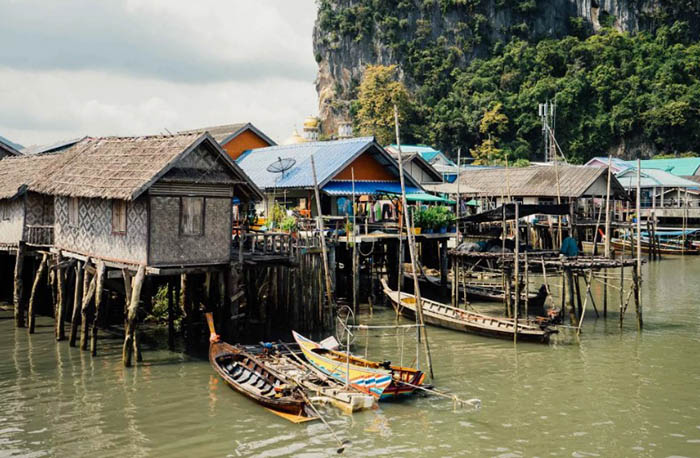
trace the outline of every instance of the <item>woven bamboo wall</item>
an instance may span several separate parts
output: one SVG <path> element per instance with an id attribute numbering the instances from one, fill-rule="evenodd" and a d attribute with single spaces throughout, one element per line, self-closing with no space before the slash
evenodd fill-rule
<path id="1" fill-rule="evenodd" d="M 31 192 L 27 194 L 26 219 L 26 225 L 52 225 L 54 221 L 54 196 L 46 196 Z"/>
<path id="2" fill-rule="evenodd" d="M 205 213 L 204 234 L 200 236 L 190 236 L 180 235 L 180 197 L 174 196 L 151 196 L 150 265 L 158 266 L 171 265 L 188 265 L 222 263 L 228 263 L 230 259 L 231 241 L 231 216 L 232 204 L 230 198 L 222 198 L 206 197 L 205 202 Z"/>
<path id="3" fill-rule="evenodd" d="M 147 201 L 145 197 L 129 203 L 127 210 L 127 234 L 112 234 L 112 200 L 79 198 L 79 223 L 75 226 L 70 226 L 68 218 L 68 197 L 56 197 L 55 204 L 55 242 L 56 247 L 90 255 L 114 260 L 138 263 L 145 263 L 147 259 Z"/>
<path id="4" fill-rule="evenodd" d="M 18 199 L 10 200 L 4 199 L 0 201 L 0 207 L 7 210 L 7 215 L 10 219 L 4 219 L 2 216 L 4 211 L 0 211 L 0 243 L 16 243 L 22 238 L 24 223 L 24 198 L 16 198 Z"/>

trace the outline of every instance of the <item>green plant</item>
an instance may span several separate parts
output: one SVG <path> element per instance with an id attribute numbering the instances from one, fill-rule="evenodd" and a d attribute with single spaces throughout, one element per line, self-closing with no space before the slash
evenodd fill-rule
<path id="1" fill-rule="evenodd" d="M 271 210 L 270 215 L 270 219 L 268 223 L 269 228 L 279 228 L 282 222 L 287 216 L 285 208 L 280 205 L 276 201 Z"/>
<path id="2" fill-rule="evenodd" d="M 287 232 L 298 232 L 298 222 L 295 216 L 287 216 L 280 222 L 280 229 Z"/>

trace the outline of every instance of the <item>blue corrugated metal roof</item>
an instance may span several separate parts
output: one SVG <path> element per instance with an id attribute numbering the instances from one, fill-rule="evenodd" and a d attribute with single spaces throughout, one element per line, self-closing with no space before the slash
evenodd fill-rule
<path id="1" fill-rule="evenodd" d="M 288 145 L 282 145 L 256 149 L 245 152 L 237 161 L 240 166 L 258 187 L 262 188 L 307 187 L 314 187 L 310 157 L 313 155 L 319 184 L 328 179 L 356 155 L 361 152 L 374 142 L 373 137 L 362 137 L 352 139 L 323 142 L 313 142 Z M 282 176 L 281 174 L 268 172 L 267 167 L 279 158 L 290 158 L 296 161 L 294 166 Z"/>
<path id="2" fill-rule="evenodd" d="M 310 188 L 314 186 L 311 164 L 311 155 L 314 157 L 318 183 L 322 186 L 326 182 L 332 178 L 363 152 L 374 145 L 373 151 L 378 161 L 389 168 L 398 176 L 396 161 L 375 142 L 373 137 L 362 137 L 350 139 L 320 142 L 312 142 L 289 145 L 282 145 L 250 150 L 241 155 L 237 162 L 244 171 L 259 188 Z M 294 166 L 283 174 L 267 172 L 267 167 L 279 159 L 290 158 L 295 160 Z M 408 183 L 420 186 L 407 175 Z"/>
<path id="3" fill-rule="evenodd" d="M 401 194 L 401 190 L 400 183 L 391 181 L 355 181 L 355 194 L 362 195 L 368 194 L 373 195 L 387 193 Z M 348 195 L 352 194 L 352 182 L 344 180 L 331 180 L 321 189 L 329 195 Z M 406 185 L 405 188 L 407 193 L 422 193 L 422 190 L 414 186 Z"/>

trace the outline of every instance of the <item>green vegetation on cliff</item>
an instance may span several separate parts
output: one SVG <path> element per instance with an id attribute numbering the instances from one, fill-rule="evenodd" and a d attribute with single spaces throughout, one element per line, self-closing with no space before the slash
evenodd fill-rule
<path id="1" fill-rule="evenodd" d="M 383 62 L 396 62 L 413 101 L 410 117 L 404 121 L 404 126 L 416 126 L 415 130 L 402 132 L 403 138 L 433 144 L 453 153 L 458 145 L 468 149 L 483 162 L 503 160 L 506 155 L 512 160 L 540 158 L 542 142 L 541 126 L 537 113 L 538 103 L 557 98 L 557 139 L 567 157 L 575 163 L 618 148 L 629 151 L 637 147 L 669 154 L 700 152 L 700 45 L 694 39 L 688 23 L 674 20 L 685 4 L 683 0 L 668 1 L 675 9 L 664 10 L 646 21 L 656 21 L 652 32 L 625 33 L 607 27 L 593 35 L 589 24 L 580 18 L 570 17 L 564 36 L 557 38 L 536 37 L 534 31 L 537 0 L 508 1 L 509 13 L 514 19 L 508 27 L 488 22 L 485 0 L 405 0 L 397 1 L 367 0 L 343 2 L 320 0 L 318 26 L 321 38 L 317 44 L 317 60 L 347 51 L 348 45 L 383 53 Z M 353 101 L 351 115 L 358 116 L 358 81 L 335 90 L 338 98 Z M 700 8 L 694 1 L 687 10 L 694 22 Z M 613 25 L 615 18 L 605 14 L 599 18 L 601 25 Z"/>

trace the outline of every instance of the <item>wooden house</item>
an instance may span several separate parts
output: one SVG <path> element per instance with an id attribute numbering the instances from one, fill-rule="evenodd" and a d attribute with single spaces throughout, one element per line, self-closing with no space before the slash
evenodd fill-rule
<path id="1" fill-rule="evenodd" d="M 16 156 L 8 157 L 0 161 L 0 249 L 15 251 L 20 242 L 24 242 L 34 246 L 48 246 L 52 244 L 54 213 L 53 198 L 34 192 L 32 187 L 34 183 L 44 178 L 50 168 L 59 157 L 55 155 L 44 155 L 40 156 Z"/>
<path id="2" fill-rule="evenodd" d="M 338 202 L 341 198 L 346 200 L 352 193 L 353 172 L 356 196 L 379 196 L 391 193 L 395 195 L 401 192 L 399 180 L 398 162 L 371 137 L 349 139 L 323 142 L 309 142 L 256 149 L 244 153 L 238 160 L 239 165 L 264 192 L 266 197 L 264 206 L 257 208 L 267 215 L 273 202 L 283 202 L 286 207 L 298 209 L 306 213 L 315 215 L 314 182 L 310 157 L 314 157 L 318 185 L 320 190 L 322 211 L 324 215 L 339 215 Z M 423 190 L 419 182 L 406 173 L 405 180 L 407 193 L 422 194 Z"/>
<path id="3" fill-rule="evenodd" d="M 561 165 L 557 166 L 534 166 L 519 168 L 481 168 L 467 169 L 460 174 L 460 195 L 482 200 L 482 210 L 498 207 L 505 201 L 514 201 L 526 204 L 555 204 L 560 197 L 563 203 L 580 199 L 604 196 L 607 191 L 607 169 L 594 167 Z M 627 200 L 627 194 L 618 180 L 613 176 L 611 182 L 611 197 Z"/>
<path id="4" fill-rule="evenodd" d="M 431 184 L 435 184 L 443 182 L 443 175 L 438 171 L 418 153 L 402 153 L 404 171 L 422 185 Z M 394 159 L 398 160 L 398 151 L 394 152 L 387 149 Z"/>
<path id="5" fill-rule="evenodd" d="M 183 133 L 201 133 L 208 132 L 219 144 L 233 160 L 236 160 L 246 151 L 257 148 L 262 148 L 276 145 L 276 143 L 260 130 L 250 123 L 239 123 L 226 125 L 208 127 L 180 132 Z"/>
<path id="6" fill-rule="evenodd" d="M 145 265 L 152 274 L 162 267 L 227 264 L 231 258 L 231 232 L 232 200 L 234 196 L 244 200 L 262 199 L 262 194 L 212 137 L 207 133 L 125 138 L 87 138 L 62 155 L 51 166 L 46 177 L 31 186 L 32 191 L 55 197 L 54 249 L 65 256 L 98 259 L 113 267 Z"/>

